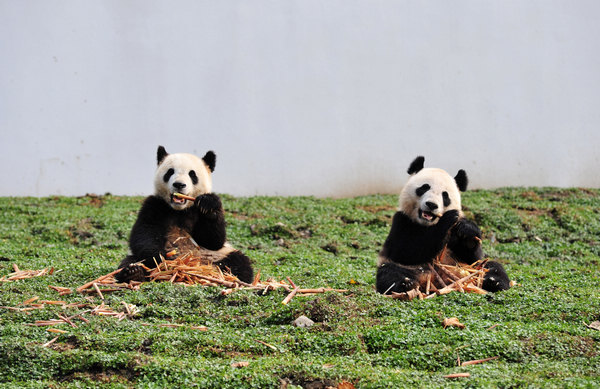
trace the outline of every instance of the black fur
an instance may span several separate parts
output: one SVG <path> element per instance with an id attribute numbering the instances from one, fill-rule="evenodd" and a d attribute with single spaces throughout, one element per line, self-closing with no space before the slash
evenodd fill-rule
<path id="1" fill-rule="evenodd" d="M 419 197 L 423 196 L 423 194 L 425 194 L 431 188 L 429 184 L 423 184 L 423 185 L 416 189 L 416 195 Z"/>
<path id="2" fill-rule="evenodd" d="M 445 213 L 434 226 L 423 226 L 414 221 L 407 215 L 400 211 L 396 212 L 393 219 L 390 232 L 379 255 L 401 265 L 420 265 L 432 261 L 441 251 L 445 245 L 448 232 L 453 225 L 458 219 L 458 211 L 452 210 Z"/>
<path id="3" fill-rule="evenodd" d="M 473 222 L 465 218 L 460 218 L 452 229 L 448 242 L 448 247 L 452 252 L 452 256 L 459 261 L 470 264 L 482 258 L 483 254 L 480 242 L 477 238 L 481 239 L 482 234 L 478 226 Z"/>
<path id="4" fill-rule="evenodd" d="M 411 164 L 406 172 L 411 175 L 418 172 L 423 169 L 424 165 L 424 160 L 425 160 L 423 156 L 418 156 Z"/>
<path id="5" fill-rule="evenodd" d="M 392 263 L 387 263 L 382 265 L 378 269 L 376 279 L 376 288 L 378 293 L 385 294 L 395 292 L 399 293 L 414 289 L 417 285 L 417 279 L 420 272 L 416 269 L 408 268 Z"/>
<path id="6" fill-rule="evenodd" d="M 457 174 L 454 178 L 456 183 L 459 190 L 463 192 L 467 190 L 468 182 L 468 178 L 466 173 L 464 170 L 460 169 Z"/>
<path id="7" fill-rule="evenodd" d="M 176 171 L 172 168 L 170 168 L 170 170 L 169 168 L 165 174 L 164 173 L 163 180 L 165 183 L 168 182 L 171 177 L 175 172 Z"/>
<path id="8" fill-rule="evenodd" d="M 129 243 L 132 254 L 123 259 L 119 267 L 125 269 L 117 275 L 117 279 L 122 282 L 133 280 L 143 280 L 147 274 L 138 266 L 130 266 L 140 261 L 146 266 L 153 269 L 165 254 L 166 236 L 171 226 L 177 226 L 187 231 L 200 246 L 212 250 L 217 250 L 223 247 L 226 240 L 225 220 L 220 198 L 215 194 L 210 193 L 199 196 L 192 207 L 179 211 L 172 208 L 162 199 L 156 196 L 149 196 L 144 202 L 131 232 Z M 253 272 L 249 259 L 239 252 L 235 252 L 235 264 L 230 267 L 234 275 L 238 275 L 235 271 L 245 278 L 251 281 Z M 245 260 L 240 259 L 241 255 Z"/>
<path id="9" fill-rule="evenodd" d="M 194 185 L 198 184 L 199 180 L 197 175 L 195 171 L 193 170 L 192 170 L 188 173 L 192 181 L 193 186 Z"/>
<path id="10" fill-rule="evenodd" d="M 383 293 L 387 291 L 404 292 L 416 287 L 421 266 L 432 262 L 446 244 L 453 258 L 461 262 L 471 264 L 483 257 L 480 241 L 475 238 L 481 238 L 481 232 L 475 223 L 464 218 L 459 218 L 457 210 L 446 211 L 436 225 L 427 227 L 414 222 L 411 218 L 402 212 L 398 212 L 394 215 L 391 230 L 379 255 L 389 261 L 378 267 L 376 279 L 376 288 L 379 293 Z M 496 262 L 487 262 L 485 267 L 489 269 L 484 278 L 483 289 L 492 292 L 509 289 L 510 281 L 502 265 Z"/>
<path id="11" fill-rule="evenodd" d="M 442 194 L 443 199 L 443 203 L 444 207 L 448 207 L 451 203 L 451 200 L 449 196 L 448 192 L 444 191 Z"/>
<path id="12" fill-rule="evenodd" d="M 157 150 L 157 165 L 161 165 L 160 164 L 168 154 L 164 147 L 163 146 L 159 146 Z"/>
<path id="13" fill-rule="evenodd" d="M 211 172 L 214 172 L 215 167 L 216 163 L 216 156 L 214 152 L 212 151 L 208 151 L 204 156 L 202 159 L 206 163 L 209 168 Z"/>
<path id="14" fill-rule="evenodd" d="M 484 267 L 489 270 L 485 274 L 482 286 L 484 290 L 492 292 L 498 292 L 496 291 L 506 290 L 510 288 L 510 281 L 508 276 L 504 268 L 500 263 L 491 261 L 486 263 Z"/>
<path id="15" fill-rule="evenodd" d="M 217 264 L 222 270 L 230 272 L 238 277 L 242 281 L 247 283 L 251 283 L 254 277 L 253 272 L 250 261 L 251 260 L 239 251 L 233 251 L 225 258 L 217 263 Z"/>

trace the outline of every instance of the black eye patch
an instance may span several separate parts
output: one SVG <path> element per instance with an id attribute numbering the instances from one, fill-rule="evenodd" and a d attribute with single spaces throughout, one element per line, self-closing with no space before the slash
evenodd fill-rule
<path id="1" fill-rule="evenodd" d="M 416 194 L 419 198 L 420 197 L 424 194 L 431 188 L 430 185 L 426 184 L 425 184 L 420 187 L 416 189 Z"/>
<path id="2" fill-rule="evenodd" d="M 163 177 L 164 182 L 168 182 L 170 178 L 175 172 L 173 168 L 170 168 L 165 174 Z"/>
<path id="3" fill-rule="evenodd" d="M 450 197 L 449 196 L 447 192 L 443 192 L 442 195 L 443 199 L 443 203 L 445 207 L 448 207 L 451 203 Z"/>
<path id="4" fill-rule="evenodd" d="M 192 169 L 189 173 L 190 178 L 192 179 L 192 182 L 195 186 L 198 182 L 198 178 L 196 172 L 193 170 Z"/>

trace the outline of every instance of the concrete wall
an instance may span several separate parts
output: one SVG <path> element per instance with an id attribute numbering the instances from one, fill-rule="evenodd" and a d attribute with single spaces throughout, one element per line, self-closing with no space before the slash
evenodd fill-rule
<path id="1" fill-rule="evenodd" d="M 459 168 L 467 169 L 473 187 L 522 186 L 576 186 L 599 187 L 600 97 L 600 4 L 597 0 L 479 1 L 288 0 L 284 1 L 154 1 L 0 0 L 0 195 L 79 195 L 87 193 L 150 194 L 157 146 L 162 143 L 170 152 L 186 151 L 201 154 L 212 148 L 218 155 L 214 184 L 216 192 L 237 194 L 344 196 L 398 192 L 406 177 L 405 170 L 416 155 L 426 155 L 426 165 L 447 168 L 452 174 Z"/>

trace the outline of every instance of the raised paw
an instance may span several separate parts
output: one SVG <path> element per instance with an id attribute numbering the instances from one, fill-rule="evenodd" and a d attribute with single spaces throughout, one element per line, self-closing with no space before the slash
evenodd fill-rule
<path id="1" fill-rule="evenodd" d="M 120 273 L 119 271 L 115 276 L 116 281 L 120 283 L 125 283 L 131 281 L 138 281 L 142 282 L 146 280 L 147 276 L 147 272 L 143 267 L 138 264 L 131 264 L 121 269 Z"/>
<path id="2" fill-rule="evenodd" d="M 479 244 L 481 240 L 482 233 L 478 226 L 473 222 L 465 218 L 460 218 L 454 226 L 453 231 L 457 239 L 464 240 L 469 247 L 473 248 Z"/>
<path id="3" fill-rule="evenodd" d="M 215 213 L 219 212 L 222 208 L 222 204 L 220 198 L 216 194 L 212 193 L 208 193 L 198 196 L 195 201 L 195 204 L 198 209 L 200 213 L 208 214 Z"/>
<path id="4" fill-rule="evenodd" d="M 448 230 L 459 220 L 459 214 L 457 210 L 450 210 L 448 211 L 447 211 L 443 214 L 438 222 L 438 226 L 443 229 L 447 231 Z"/>
<path id="5" fill-rule="evenodd" d="M 478 226 L 473 222 L 464 218 L 460 218 L 451 230 L 448 246 L 452 251 L 454 258 L 462 262 L 472 263 L 484 257 L 481 245 L 481 239 L 482 233 Z"/>

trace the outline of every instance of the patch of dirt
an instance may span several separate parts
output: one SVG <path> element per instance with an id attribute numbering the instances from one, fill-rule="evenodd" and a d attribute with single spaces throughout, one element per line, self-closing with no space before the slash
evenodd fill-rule
<path id="1" fill-rule="evenodd" d="M 292 238 L 297 236 L 297 232 L 283 223 L 279 222 L 273 225 L 264 227 L 259 227 L 255 224 L 250 225 L 250 231 L 253 236 L 263 236 L 268 237 L 274 240 L 279 240 L 285 238 Z"/>
<path id="2" fill-rule="evenodd" d="M 79 342 L 76 336 L 69 336 L 66 338 L 61 342 L 56 342 L 50 345 L 49 348 L 56 351 L 60 352 L 64 352 L 79 348 Z"/>
<path id="3" fill-rule="evenodd" d="M 107 369 L 106 371 L 94 372 L 75 372 L 64 376 L 60 378 L 59 382 L 71 382 L 78 381 L 82 379 L 99 382 L 104 384 L 119 383 L 128 383 L 135 378 L 134 374 L 132 372 L 125 369 L 116 370 L 112 369 Z"/>
<path id="4" fill-rule="evenodd" d="M 79 245 L 82 241 L 86 241 L 93 238 L 94 234 L 90 231 L 99 226 L 93 223 L 93 220 L 90 218 L 86 218 L 81 220 L 77 224 L 70 227 L 67 232 L 72 244 Z M 91 244 L 98 244 L 94 239 Z"/>
<path id="5" fill-rule="evenodd" d="M 529 199 L 532 200 L 537 201 L 541 200 L 540 196 L 536 193 L 532 191 L 526 191 L 522 193 L 521 194 L 520 196 L 525 199 Z"/>
<path id="6" fill-rule="evenodd" d="M 82 196 L 77 198 L 83 199 L 87 199 L 88 201 L 84 203 L 80 205 L 86 206 L 90 206 L 98 208 L 103 207 L 105 204 L 105 196 L 103 196 L 95 194 L 89 194 L 89 193 L 84 196 Z"/>
<path id="7" fill-rule="evenodd" d="M 335 255 L 337 255 L 339 251 L 339 249 L 337 243 L 332 242 L 320 247 L 323 249 L 323 250 L 334 254 Z"/>

